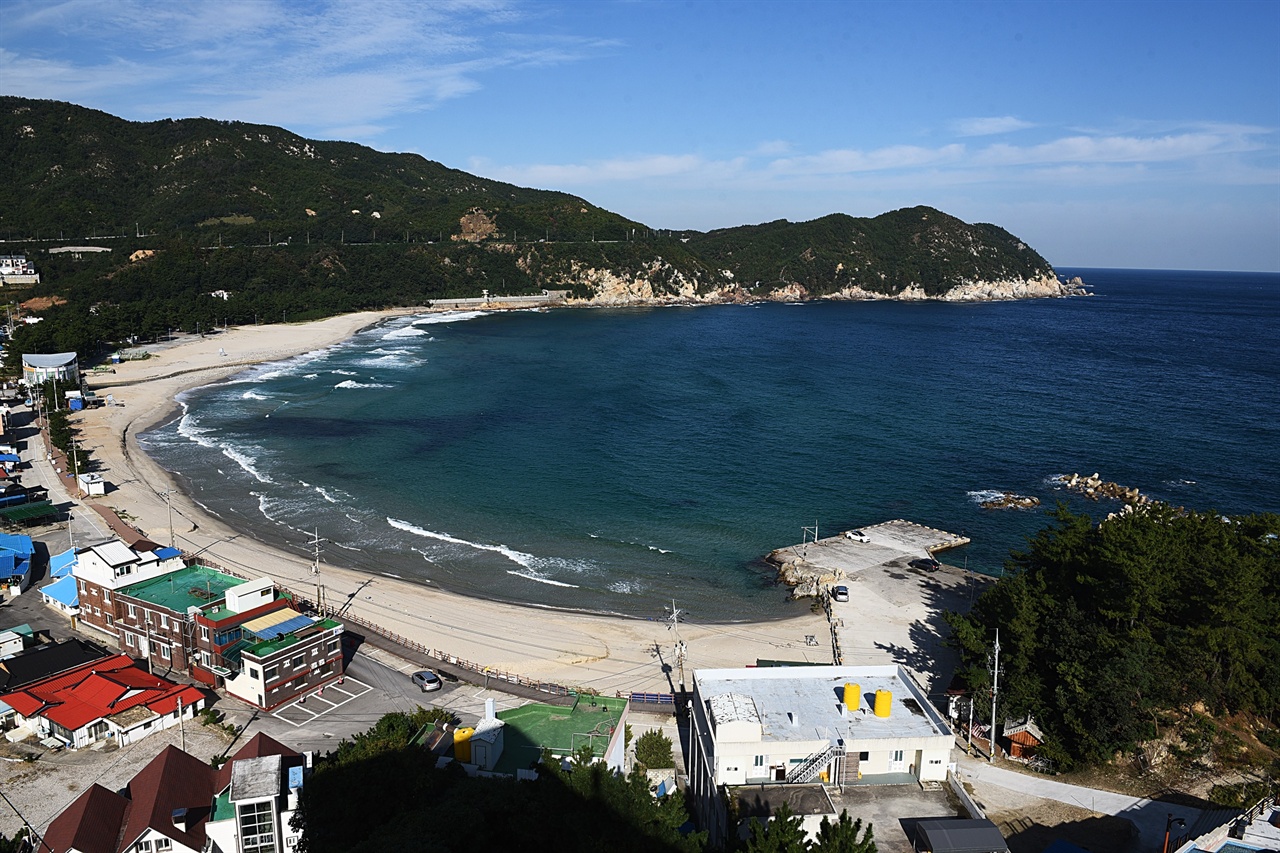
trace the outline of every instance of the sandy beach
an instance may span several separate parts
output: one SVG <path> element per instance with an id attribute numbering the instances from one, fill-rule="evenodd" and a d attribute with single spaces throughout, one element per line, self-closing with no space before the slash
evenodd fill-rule
<path id="1" fill-rule="evenodd" d="M 670 691 L 679 672 L 673 672 L 675 637 L 665 622 L 598 616 L 506 604 L 444 592 L 421 585 L 348 569 L 323 560 L 319 577 L 329 604 L 434 649 L 502 671 L 609 694 L 619 691 Z M 180 392 L 221 380 L 254 364 L 284 359 L 330 346 L 393 314 L 368 312 L 302 324 L 239 327 L 158 350 L 151 358 L 115 364 L 115 373 L 91 374 L 87 383 L 101 398 L 111 395 L 116 405 L 98 407 L 73 415 L 81 446 L 91 451 L 96 468 L 111 486 L 108 495 L 91 500 L 112 510 L 157 543 L 169 543 L 169 510 L 164 493 L 176 486 L 173 478 L 140 450 L 136 437 L 173 413 Z M 769 622 L 679 626 L 688 651 L 685 667 L 689 681 L 694 668 L 749 665 L 759 658 L 831 662 L 830 630 L 824 616 L 803 611 L 801 615 Z M 271 577 L 279 584 L 314 599 L 316 582 L 309 559 L 269 547 L 211 517 L 181 492 L 171 493 L 173 529 L 177 547 L 243 575 Z M 806 643 L 806 635 L 815 636 L 818 646 Z"/>

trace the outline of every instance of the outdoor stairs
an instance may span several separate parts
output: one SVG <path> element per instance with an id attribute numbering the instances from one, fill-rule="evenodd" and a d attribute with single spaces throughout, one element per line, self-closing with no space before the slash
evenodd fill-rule
<path id="1" fill-rule="evenodd" d="M 829 745 L 826 749 L 811 755 L 803 762 L 789 771 L 784 782 L 791 784 L 807 783 L 813 781 L 838 752 L 836 745 Z"/>

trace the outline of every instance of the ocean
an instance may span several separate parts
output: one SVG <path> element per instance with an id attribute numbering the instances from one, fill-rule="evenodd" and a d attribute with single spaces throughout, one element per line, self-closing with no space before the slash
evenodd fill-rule
<path id="1" fill-rule="evenodd" d="M 975 304 L 868 302 L 466 313 L 398 318 L 322 351 L 266 366 L 182 396 L 183 414 L 142 437 L 143 447 L 211 513 L 265 542 L 304 554 L 314 534 L 324 540 L 322 561 L 478 596 L 535 605 L 657 617 L 673 598 L 698 622 L 779 616 L 785 596 L 761 558 L 770 550 L 802 541 L 802 528 L 817 524 L 821 536 L 898 517 L 970 536 L 972 545 L 943 554 L 944 561 L 992 574 L 1047 521 L 1043 510 L 983 510 L 980 500 L 1006 490 L 1102 516 L 1119 505 L 1085 500 L 1062 490 L 1052 479 L 1063 473 L 1094 473 L 1178 505 L 1227 513 L 1280 512 L 1280 278 L 1278 274 L 1061 269 L 1093 286 L 1090 297 Z"/>

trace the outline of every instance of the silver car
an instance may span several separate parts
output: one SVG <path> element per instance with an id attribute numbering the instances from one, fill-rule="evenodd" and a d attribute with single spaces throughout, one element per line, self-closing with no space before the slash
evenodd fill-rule
<path id="1" fill-rule="evenodd" d="M 412 682 L 420 687 L 422 692 L 436 691 L 442 689 L 443 683 L 439 676 L 434 672 L 430 670 L 423 670 L 414 673 L 411 677 Z"/>

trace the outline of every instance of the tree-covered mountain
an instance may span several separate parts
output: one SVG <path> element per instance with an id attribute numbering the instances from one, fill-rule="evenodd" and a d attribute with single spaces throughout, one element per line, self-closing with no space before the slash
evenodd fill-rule
<path id="1" fill-rule="evenodd" d="M 351 143 L 308 140 L 278 127 L 204 119 L 133 122 L 63 102 L 0 97 L 0 235 L 7 253 L 25 252 L 37 263 L 44 281 L 28 295 L 59 298 L 30 349 L 84 349 L 84 343 L 219 322 L 311 318 L 344 311 L 426 303 L 443 297 L 567 290 L 577 300 L 618 303 L 682 300 L 715 301 L 767 298 L 1005 298 L 1061 294 L 1053 269 L 1037 253 L 995 225 L 970 225 L 931 208 L 915 207 L 865 219 L 836 214 L 806 223 L 777 222 L 700 233 L 660 231 L 565 193 L 524 188 L 467 174 L 414 154 L 389 154 Z M 73 256 L 50 250 L 83 245 L 111 248 L 110 254 Z"/>

